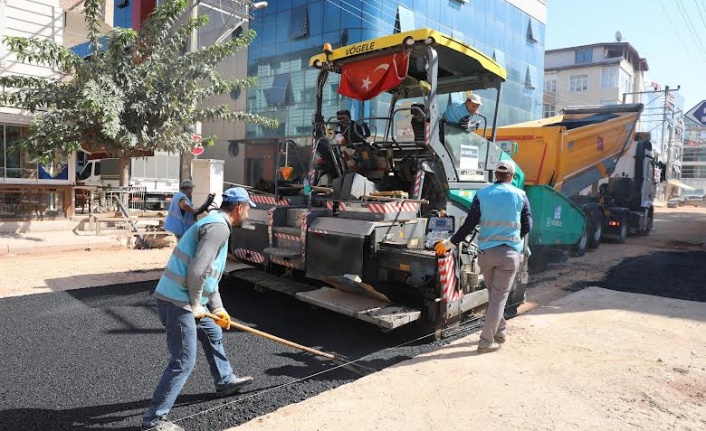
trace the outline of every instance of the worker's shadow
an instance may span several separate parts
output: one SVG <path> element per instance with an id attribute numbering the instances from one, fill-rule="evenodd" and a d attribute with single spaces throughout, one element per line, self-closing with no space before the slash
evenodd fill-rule
<path id="1" fill-rule="evenodd" d="M 68 409 L 23 408 L 0 410 L 0 423 L 2 431 L 56 430 L 127 431 L 133 431 L 139 428 L 142 415 L 149 405 L 150 399 L 129 402 Z M 215 394 L 208 393 L 206 394 L 190 394 L 178 396 L 176 407 L 216 400 Z"/>

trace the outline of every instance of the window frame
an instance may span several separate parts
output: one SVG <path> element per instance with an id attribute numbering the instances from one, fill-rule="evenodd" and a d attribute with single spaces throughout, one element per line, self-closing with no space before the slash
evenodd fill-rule
<path id="1" fill-rule="evenodd" d="M 593 48 L 584 48 L 575 50 L 575 64 L 585 64 L 592 63 L 593 52 Z"/>
<path id="2" fill-rule="evenodd" d="M 568 91 L 572 93 L 587 92 L 589 89 L 589 74 L 579 74 L 575 75 L 569 75 L 569 82 Z M 580 89 L 578 85 L 579 83 L 579 78 L 583 83 L 585 80 L 585 83 Z"/>

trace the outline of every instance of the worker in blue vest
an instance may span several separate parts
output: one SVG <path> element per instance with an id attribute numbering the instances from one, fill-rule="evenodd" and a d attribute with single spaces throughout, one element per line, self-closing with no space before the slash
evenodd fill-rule
<path id="1" fill-rule="evenodd" d="M 158 315 L 166 330 L 166 340 L 170 358 L 155 391 L 151 402 L 142 420 L 142 430 L 153 429 L 159 431 L 184 431 L 181 427 L 168 420 L 167 416 L 195 365 L 197 353 L 197 339 L 200 341 L 211 371 L 218 396 L 230 396 L 254 380 L 250 376 L 239 377 L 234 373 L 224 349 L 222 329 L 230 329 L 231 318 L 222 303 L 218 288 L 218 284 L 225 268 L 231 230 L 240 228 L 249 215 L 249 208 L 255 206 L 245 189 L 237 187 L 225 190 L 219 211 L 211 213 L 198 221 L 186 231 L 171 255 L 154 293 Z M 210 308 L 211 313 L 219 317 L 217 321 L 205 316 Z"/>
<path id="2" fill-rule="evenodd" d="M 448 106 L 443 116 L 443 117 L 447 122 L 455 124 L 464 129 L 473 130 L 477 129 L 482 116 L 478 112 L 482 102 L 480 95 L 469 93 L 466 94 L 467 97 L 464 103 L 453 103 Z"/>
<path id="3" fill-rule="evenodd" d="M 180 191 L 175 193 L 172 199 L 164 224 L 164 229 L 172 233 L 176 236 L 178 242 L 187 229 L 193 225 L 197 217 L 208 209 L 213 201 L 214 195 L 210 193 L 206 202 L 199 208 L 195 209 L 192 202 L 192 195 L 195 184 L 190 180 L 183 180 L 180 185 Z"/>
<path id="4" fill-rule="evenodd" d="M 435 248 L 437 255 L 443 256 L 455 247 L 479 226 L 477 245 L 480 252 L 478 262 L 489 296 L 489 300 L 483 328 L 478 346 L 478 353 L 487 353 L 499 350 L 506 339 L 507 327 L 504 317 L 504 309 L 520 265 L 520 257 L 523 251 L 523 240 L 532 229 L 532 218 L 530 205 L 525 192 L 511 185 L 515 171 L 515 163 L 509 160 L 501 160 L 495 170 L 495 183 L 478 191 L 472 202 L 465 222 L 451 238 L 436 243 Z"/>

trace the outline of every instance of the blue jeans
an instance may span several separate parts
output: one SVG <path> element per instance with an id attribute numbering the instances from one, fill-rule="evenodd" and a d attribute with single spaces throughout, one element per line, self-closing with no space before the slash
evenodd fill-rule
<path id="1" fill-rule="evenodd" d="M 166 416 L 174 405 L 177 397 L 195 366 L 197 354 L 197 338 L 201 343 L 217 390 L 223 388 L 236 380 L 222 344 L 223 331 L 211 318 L 195 319 L 192 313 L 169 302 L 157 299 L 156 306 L 159 317 L 166 330 L 167 347 L 170 354 L 170 360 L 164 371 L 155 391 L 151 402 L 143 418 L 143 424 L 150 425 L 159 419 Z"/>

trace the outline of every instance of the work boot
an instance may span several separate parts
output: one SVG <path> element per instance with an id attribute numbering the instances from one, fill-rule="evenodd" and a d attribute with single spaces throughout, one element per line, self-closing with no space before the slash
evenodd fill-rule
<path id="1" fill-rule="evenodd" d="M 183 428 L 170 421 L 165 418 L 161 418 L 151 424 L 147 424 L 143 423 L 140 430 L 145 431 L 149 430 L 152 431 L 185 431 Z"/>
<path id="2" fill-rule="evenodd" d="M 221 388 L 217 388 L 216 392 L 217 396 L 222 397 L 228 396 L 233 394 L 243 387 L 248 385 L 253 382 L 253 378 L 249 376 L 244 376 L 246 377 L 237 378 L 232 382 L 226 385 Z"/>
<path id="3" fill-rule="evenodd" d="M 477 350 L 478 354 L 490 353 L 493 352 L 497 351 L 501 349 L 502 345 L 496 342 L 494 342 L 488 346 L 484 347 L 479 346 Z"/>

